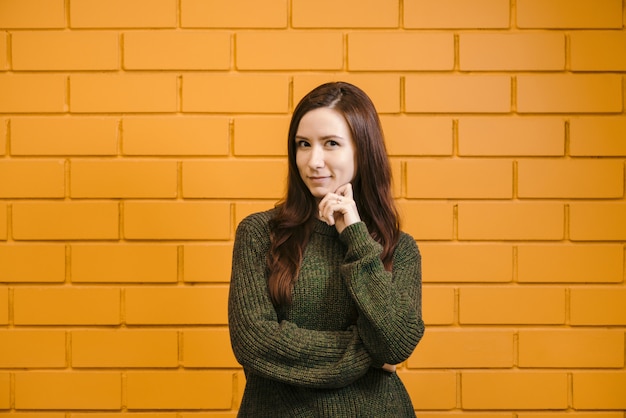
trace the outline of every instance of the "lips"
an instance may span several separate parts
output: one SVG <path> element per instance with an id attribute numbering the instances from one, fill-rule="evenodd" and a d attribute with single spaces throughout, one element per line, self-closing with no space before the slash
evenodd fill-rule
<path id="1" fill-rule="evenodd" d="M 312 177 L 314 176 L 309 176 L 308 178 L 310 182 L 315 183 L 323 183 L 327 181 L 327 180 L 331 178 L 327 176 L 318 176 Z"/>

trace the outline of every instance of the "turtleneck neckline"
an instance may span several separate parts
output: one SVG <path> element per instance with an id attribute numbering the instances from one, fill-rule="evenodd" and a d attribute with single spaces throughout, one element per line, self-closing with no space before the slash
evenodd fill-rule
<path id="1" fill-rule="evenodd" d="M 316 219 L 313 230 L 314 232 L 329 236 L 338 236 L 338 232 L 335 226 L 331 226 L 322 220 Z"/>

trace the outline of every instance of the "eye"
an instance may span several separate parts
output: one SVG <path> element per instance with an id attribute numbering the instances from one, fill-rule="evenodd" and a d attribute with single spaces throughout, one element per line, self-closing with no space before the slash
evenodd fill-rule
<path id="1" fill-rule="evenodd" d="M 305 147 L 309 147 L 310 145 L 308 141 L 304 140 L 298 140 L 296 141 L 296 145 L 298 148 Z"/>
<path id="2" fill-rule="evenodd" d="M 326 142 L 326 145 L 330 147 L 336 147 L 340 145 L 339 142 L 338 142 L 334 140 L 330 140 Z"/>

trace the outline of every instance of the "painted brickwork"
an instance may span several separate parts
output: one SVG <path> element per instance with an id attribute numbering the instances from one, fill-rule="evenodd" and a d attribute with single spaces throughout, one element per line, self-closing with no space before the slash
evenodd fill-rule
<path id="1" fill-rule="evenodd" d="M 122 415 L 188 418 L 235 417 L 245 379 L 229 348 L 226 305 L 234 229 L 245 214 L 271 207 L 282 194 L 285 169 L 285 139 L 290 112 L 299 98 L 320 82 L 344 78 L 369 92 L 381 114 L 394 173 L 394 191 L 404 217 L 404 228 L 416 237 L 423 254 L 425 336 L 414 355 L 399 368 L 420 417 L 563 418 L 625 418 L 626 405 L 625 167 L 626 155 L 626 1 L 617 0 L 0 0 L 0 417 L 49 418 L 112 418 Z"/>

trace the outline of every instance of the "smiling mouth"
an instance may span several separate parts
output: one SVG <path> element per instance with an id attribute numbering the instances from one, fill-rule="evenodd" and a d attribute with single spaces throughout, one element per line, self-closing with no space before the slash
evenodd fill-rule
<path id="1" fill-rule="evenodd" d="M 314 177 L 310 176 L 309 179 L 312 182 L 316 183 L 320 183 L 325 181 L 329 179 L 331 177 L 326 176 L 322 177 Z"/>

